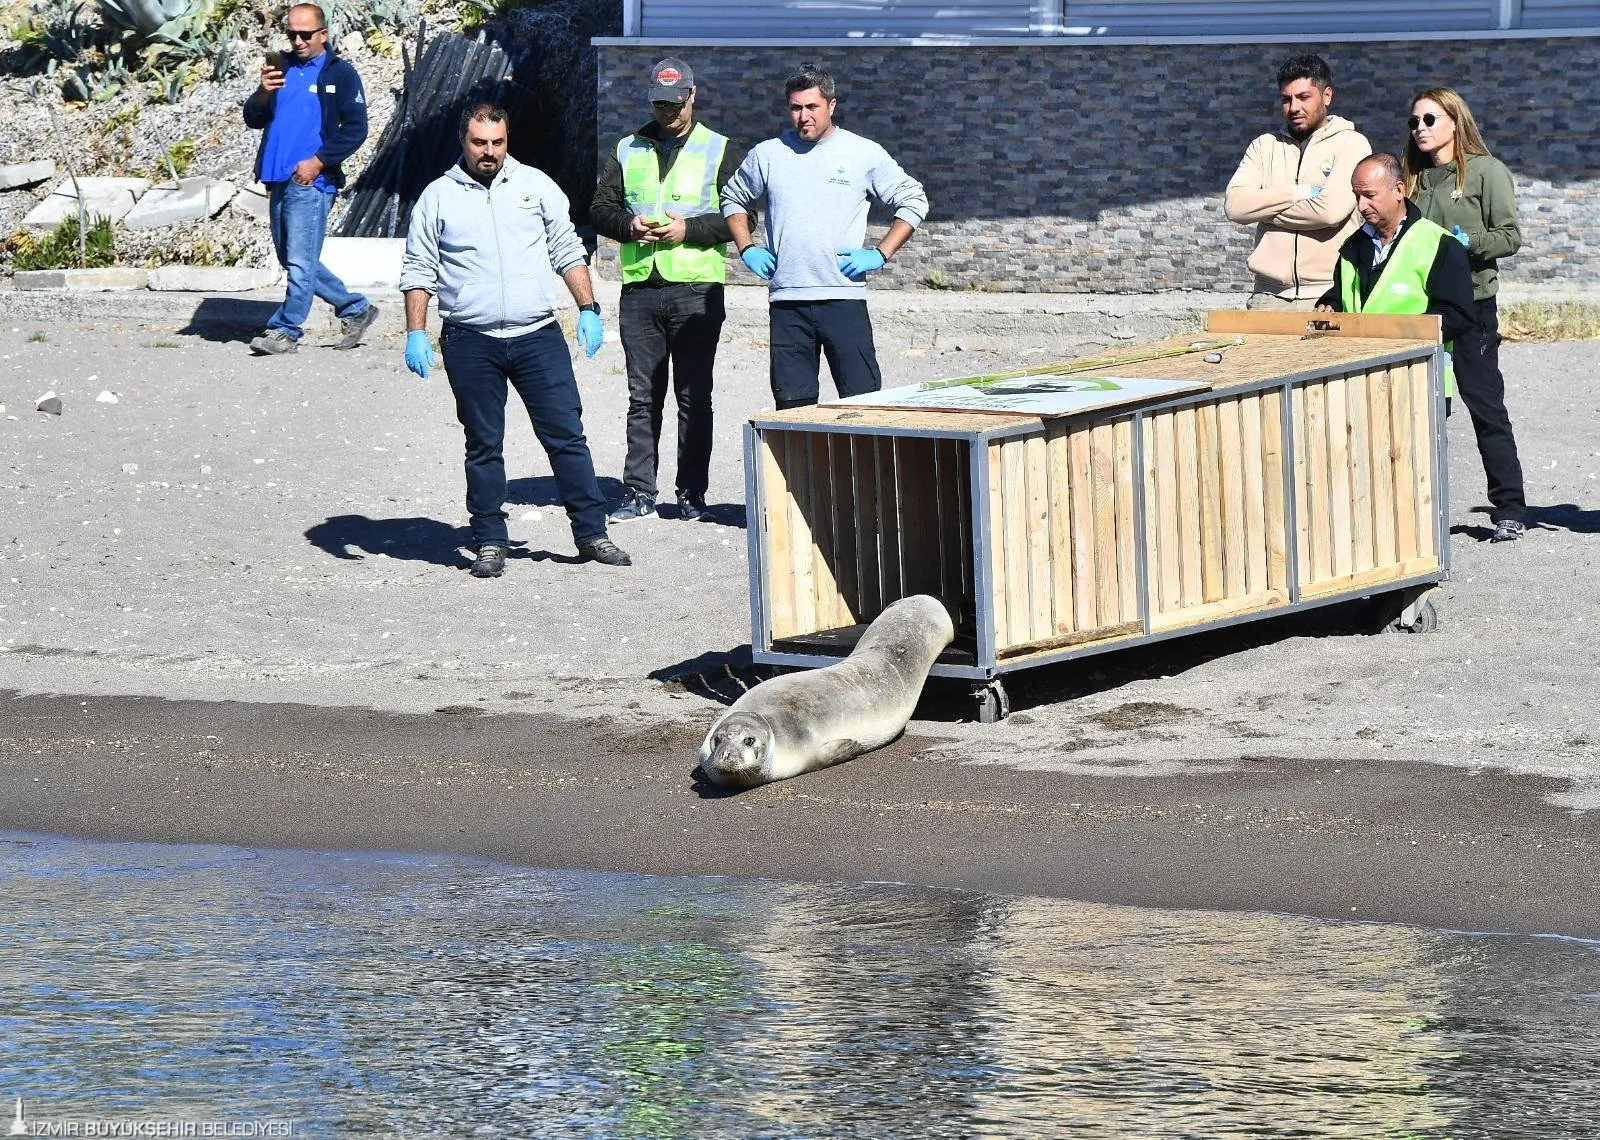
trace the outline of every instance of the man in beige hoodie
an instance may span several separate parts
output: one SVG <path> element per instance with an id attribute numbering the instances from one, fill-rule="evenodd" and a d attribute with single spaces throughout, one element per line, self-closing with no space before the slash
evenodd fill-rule
<path id="1" fill-rule="evenodd" d="M 1284 63 L 1277 76 L 1284 127 L 1280 132 L 1262 134 L 1252 142 L 1226 189 L 1225 212 L 1232 223 L 1257 225 L 1256 243 L 1247 263 L 1255 278 L 1248 308 L 1313 309 L 1318 298 L 1331 287 L 1341 245 L 1360 223 L 1350 181 L 1355 166 L 1373 150 L 1349 120 L 1327 114 L 1334 94 L 1329 66 L 1317 55 L 1299 55 Z"/>

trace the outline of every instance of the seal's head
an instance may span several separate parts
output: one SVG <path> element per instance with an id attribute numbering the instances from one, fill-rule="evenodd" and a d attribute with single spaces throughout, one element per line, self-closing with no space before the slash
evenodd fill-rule
<path id="1" fill-rule="evenodd" d="M 764 716 L 754 713 L 734 712 L 726 715 L 713 726 L 702 745 L 699 764 L 708 779 L 720 786 L 738 788 L 752 787 L 767 780 L 770 771 L 775 740 L 773 729 Z"/>

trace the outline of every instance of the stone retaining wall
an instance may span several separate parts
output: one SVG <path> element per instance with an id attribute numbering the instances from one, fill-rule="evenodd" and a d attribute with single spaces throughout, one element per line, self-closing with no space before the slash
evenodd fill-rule
<path id="1" fill-rule="evenodd" d="M 1335 112 L 1351 118 L 1379 149 L 1401 147 L 1410 94 L 1430 85 L 1454 85 L 1467 97 L 1490 146 L 1517 176 L 1525 252 L 1502 265 L 1508 285 L 1584 286 L 1600 283 L 1600 153 L 1595 88 L 1600 42 L 1592 37 L 1413 42 L 1131 46 L 1076 44 L 976 47 L 644 47 L 603 45 L 599 48 L 598 153 L 649 118 L 641 88 L 653 61 L 678 54 L 695 68 L 703 120 L 748 146 L 785 126 L 781 83 L 796 63 L 812 58 L 838 79 L 840 122 L 883 143 L 928 189 L 934 210 L 927 225 L 880 278 L 885 286 L 918 287 L 937 272 L 959 289 L 1136 292 L 1182 288 L 1247 290 L 1251 230 L 1229 224 L 1222 212 L 1221 193 L 1251 138 L 1278 125 L 1274 73 L 1283 59 L 1304 49 L 1322 53 L 1335 72 Z M 615 244 L 603 242 L 604 257 L 615 260 Z"/>

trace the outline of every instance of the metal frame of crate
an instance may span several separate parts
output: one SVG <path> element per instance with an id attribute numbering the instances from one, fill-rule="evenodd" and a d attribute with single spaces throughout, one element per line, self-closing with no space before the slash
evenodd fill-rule
<path id="1" fill-rule="evenodd" d="M 933 667 L 933 675 L 967 679 L 1005 706 L 998 678 L 1009 672 L 1380 593 L 1397 592 L 1411 622 L 1426 590 L 1448 576 L 1447 487 L 1437 318 L 1339 318 L 1339 329 L 1307 333 L 1306 314 L 1212 313 L 1211 332 L 1248 334 L 1224 359 L 1254 358 L 1254 378 L 1225 378 L 1223 366 L 1186 359 L 1115 369 L 1118 375 L 1205 375 L 1214 387 L 1187 395 L 1077 418 L 831 405 L 758 415 L 744 428 L 753 660 L 765 664 L 819 668 L 848 653 L 862 628 L 891 601 L 917 592 L 938 595 L 957 613 L 958 640 Z M 1274 353 L 1293 359 L 1323 351 L 1309 340 L 1345 341 L 1344 359 L 1267 377 Z"/>

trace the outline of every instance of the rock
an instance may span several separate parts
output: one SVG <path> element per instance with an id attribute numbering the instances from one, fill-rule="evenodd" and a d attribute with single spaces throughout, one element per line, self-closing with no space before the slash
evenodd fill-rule
<path id="1" fill-rule="evenodd" d="M 136 178 L 88 177 L 77 180 L 77 187 L 82 191 L 86 215 L 91 218 L 108 218 L 115 224 L 132 211 L 138 199 L 150 188 L 149 179 Z M 40 231 L 52 229 L 66 219 L 77 215 L 78 203 L 73 181 L 69 178 L 56 186 L 49 196 L 25 216 L 22 226 Z"/>
<path id="2" fill-rule="evenodd" d="M 56 169 L 54 161 L 46 159 L 37 161 L 0 166 L 0 191 L 9 190 L 33 185 L 47 180 L 55 175 Z"/>
<path id="3" fill-rule="evenodd" d="M 122 473 L 127 474 L 136 474 L 139 468 L 137 463 L 124 463 L 120 465 Z"/>
<path id="4" fill-rule="evenodd" d="M 108 390 L 103 390 L 96 398 L 96 402 L 110 404 L 116 404 L 120 401 L 115 394 Z"/>
<path id="5" fill-rule="evenodd" d="M 258 182 L 241 187 L 231 202 L 229 209 L 230 214 L 244 214 L 256 219 L 266 221 L 269 216 L 268 191 L 264 185 Z"/>
<path id="6" fill-rule="evenodd" d="M 122 225 L 129 230 L 146 230 L 211 217 L 220 211 L 239 191 L 232 182 L 204 177 L 180 179 L 177 186 L 158 186 L 146 192 L 122 220 Z"/>
<path id="7" fill-rule="evenodd" d="M 242 292 L 271 287 L 281 278 L 281 270 L 245 267 L 170 265 L 149 271 L 149 288 L 154 291 L 178 291 L 211 293 Z"/>
<path id="8" fill-rule="evenodd" d="M 404 238 L 363 238 L 329 237 L 324 241 L 321 262 L 351 290 L 383 289 L 397 290 L 406 243 Z M 537 275 L 539 271 L 536 265 L 531 271 Z M 546 261 L 544 272 L 551 272 Z"/>
<path id="9" fill-rule="evenodd" d="M 63 408 L 62 400 L 50 391 L 40 398 L 36 406 L 36 410 L 42 413 L 58 416 L 62 414 Z"/>
<path id="10" fill-rule="evenodd" d="M 15 274 L 13 279 L 15 288 L 20 290 L 106 291 L 146 289 L 148 282 L 148 270 L 114 267 L 110 268 L 23 271 Z"/>

